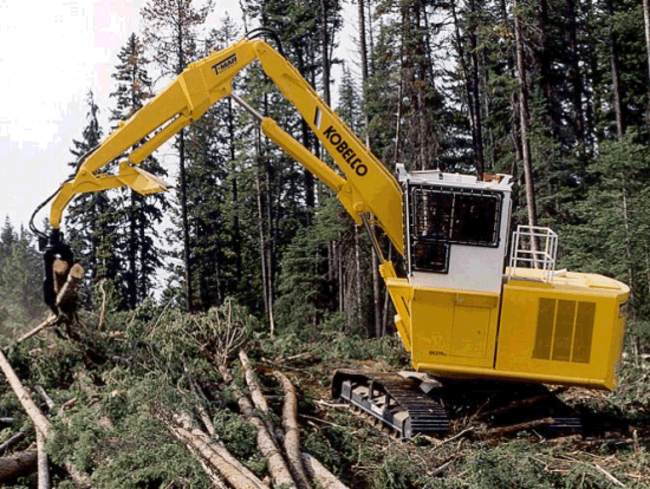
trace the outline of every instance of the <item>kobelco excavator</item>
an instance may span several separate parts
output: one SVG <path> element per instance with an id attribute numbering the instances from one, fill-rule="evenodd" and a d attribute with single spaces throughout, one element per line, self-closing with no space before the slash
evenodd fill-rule
<path id="1" fill-rule="evenodd" d="M 256 118 L 264 134 L 329 187 L 357 224 L 366 226 L 380 263 L 379 269 L 396 310 L 395 325 L 405 349 L 409 352 L 414 373 L 403 375 L 340 371 L 334 376 L 333 392 L 406 437 L 418 432 L 446 430 L 448 424 L 444 411 L 433 397 L 423 394 L 432 379 L 480 379 L 541 384 L 553 384 L 611 390 L 617 385 L 616 366 L 622 351 L 628 286 L 600 275 L 554 270 L 558 236 L 547 228 L 519 227 L 511 237 L 511 178 L 505 174 L 481 178 L 435 170 L 409 171 L 400 164 L 394 177 L 281 54 L 259 36 L 265 30 L 256 30 L 231 46 L 190 64 L 176 79 L 115 130 L 80 162 L 77 173 L 52 196 L 50 219 L 52 229 L 46 251 L 45 301 L 56 311 L 52 266 L 54 258 L 72 262 L 72 255 L 59 230 L 65 206 L 78 194 L 127 186 L 145 196 L 168 188 L 165 183 L 137 166 L 157 148 L 223 98 L 230 97 Z M 272 121 L 233 93 L 232 79 L 251 62 L 259 62 L 268 77 L 299 112 L 340 170 L 333 170 Z M 371 225 L 381 228 L 396 251 L 405 258 L 405 276 L 398 276 L 394 267 L 383 255 Z M 101 172 L 103 166 L 124 154 L 115 175 Z M 425 378 L 419 389 L 413 389 L 413 377 Z"/>

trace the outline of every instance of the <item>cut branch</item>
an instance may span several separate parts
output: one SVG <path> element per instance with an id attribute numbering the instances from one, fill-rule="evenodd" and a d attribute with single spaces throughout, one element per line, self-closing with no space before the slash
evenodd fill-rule
<path id="1" fill-rule="evenodd" d="M 3 453 L 10 448 L 14 446 L 26 437 L 26 432 L 20 431 L 11 437 L 6 441 L 0 445 L 0 453 Z"/>
<path id="2" fill-rule="evenodd" d="M 61 318 L 53 314 L 47 318 L 47 319 L 30 331 L 24 334 L 16 340 L 17 344 L 34 336 L 44 329 L 55 325 L 59 322 Z"/>

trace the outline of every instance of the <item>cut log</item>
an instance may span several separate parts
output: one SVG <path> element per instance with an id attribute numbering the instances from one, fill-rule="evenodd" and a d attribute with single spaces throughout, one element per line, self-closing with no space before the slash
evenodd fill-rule
<path id="1" fill-rule="evenodd" d="M 227 489 L 225 484 L 221 478 L 217 473 L 206 461 L 201 455 L 199 451 L 195 448 L 188 442 L 185 443 L 186 448 L 190 451 L 199 462 L 202 467 L 214 485 L 218 489 Z M 184 441 L 180 434 L 176 434 L 170 430 L 175 437 L 180 441 Z"/>
<path id="2" fill-rule="evenodd" d="M 224 379 L 230 386 L 241 411 L 248 423 L 254 426 L 257 430 L 257 443 L 261 453 L 266 458 L 268 465 L 268 469 L 275 487 L 284 485 L 289 488 L 296 484 L 280 451 L 274 441 L 265 424 L 255 412 L 253 404 L 232 381 L 233 378 L 224 365 L 219 365 L 218 369 Z"/>
<path id="3" fill-rule="evenodd" d="M 239 351 L 239 357 L 244 369 L 246 383 L 249 389 L 252 401 L 255 406 L 264 416 L 262 419 L 266 426 L 268 431 L 273 437 L 277 446 L 282 445 L 284 436 L 280 429 L 274 426 L 269 416 L 270 411 L 266 399 L 263 394 L 262 389 L 256 376 L 252 368 L 246 352 L 242 348 Z"/>
<path id="4" fill-rule="evenodd" d="M 48 461 L 45 446 L 45 440 L 43 434 L 36 428 L 37 452 L 38 480 L 38 489 L 50 489 L 50 479 Z"/>
<path id="5" fill-rule="evenodd" d="M 2 351 L 0 349 L 0 367 L 3 371 L 9 383 L 20 402 L 35 426 L 40 430 L 46 438 L 50 431 L 51 427 L 50 423 L 41 412 L 34 402 L 29 394 L 25 389 L 13 370 Z"/>
<path id="6" fill-rule="evenodd" d="M 350 489 L 345 485 L 320 462 L 316 458 L 305 452 L 302 452 L 302 457 L 305 468 L 311 479 L 319 485 L 323 489 Z"/>
<path id="7" fill-rule="evenodd" d="M 65 261 L 60 259 L 56 259 L 52 265 L 54 281 L 54 291 L 57 295 L 65 283 L 69 268 L 69 264 Z"/>
<path id="8" fill-rule="evenodd" d="M 283 443 L 290 469 L 300 489 L 311 489 L 311 485 L 305 469 L 303 466 L 300 442 L 300 428 L 297 420 L 298 404 L 297 397 L 294 386 L 286 376 L 280 372 L 274 370 L 273 374 L 280 383 L 284 393 L 284 401 L 282 415 L 282 422 L 285 433 Z"/>
<path id="9" fill-rule="evenodd" d="M 26 476 L 36 471 L 37 467 L 37 451 L 33 449 L 28 449 L 28 450 L 16 453 L 10 456 L 4 457 L 0 457 L 0 485 L 21 476 Z"/>
<path id="10" fill-rule="evenodd" d="M 260 385 L 254 373 L 249 360 L 247 354 L 244 350 L 240 349 L 239 352 L 239 357 L 244 369 L 245 379 L 251 395 L 251 399 L 258 410 L 265 414 L 269 413 L 268 405 L 264 396 Z"/>
<path id="11" fill-rule="evenodd" d="M 200 455 L 204 459 L 221 474 L 222 477 L 230 484 L 238 489 L 269 489 L 260 482 L 254 481 L 245 476 L 241 471 L 218 454 L 205 442 L 184 428 L 165 421 L 161 420 L 175 437 L 180 440 L 191 445 Z"/>
<path id="12" fill-rule="evenodd" d="M 69 272 L 65 283 L 57 295 L 56 304 L 59 307 L 72 302 L 76 296 L 76 291 L 79 283 L 83 277 L 85 272 L 83 267 L 79 264 L 74 264 Z"/>
<path id="13" fill-rule="evenodd" d="M 54 401 L 51 398 L 47 393 L 43 387 L 39 385 L 38 384 L 35 388 L 35 389 L 43 399 L 45 402 L 49 410 L 53 410 L 55 405 Z"/>
<path id="14" fill-rule="evenodd" d="M 190 416 L 185 413 L 178 415 L 173 415 L 174 421 L 206 445 L 213 452 L 242 473 L 243 476 L 262 489 L 267 487 L 260 479 L 230 453 L 223 443 L 211 440 L 210 436 L 198 429 L 192 422 Z"/>
<path id="15" fill-rule="evenodd" d="M 47 440 L 51 432 L 51 424 L 32 400 L 30 395 L 25 389 L 13 370 L 2 351 L 0 349 L 0 367 L 3 371 L 9 383 L 31 420 L 37 430 L 39 430 Z M 63 465 L 75 482 L 84 487 L 92 487 L 89 482 L 87 477 L 77 471 L 71 463 L 64 461 Z M 34 462 L 36 465 L 36 451 L 34 451 Z"/>

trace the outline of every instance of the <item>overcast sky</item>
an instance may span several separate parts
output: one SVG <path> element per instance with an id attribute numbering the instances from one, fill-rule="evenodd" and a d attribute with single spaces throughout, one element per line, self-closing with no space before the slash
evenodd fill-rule
<path id="1" fill-rule="evenodd" d="M 115 88 L 111 75 L 118 61 L 117 55 L 132 32 L 140 32 L 140 10 L 147 0 L 0 0 L 0 226 L 7 214 L 14 225 L 27 224 L 34 208 L 55 190 L 70 173 L 67 163 L 72 159 L 69 151 L 73 139 L 79 139 L 86 122 L 86 94 L 92 89 L 100 108 L 104 136 L 108 131 L 108 112 L 113 103 L 108 96 Z M 239 10 L 232 1 L 217 0 L 217 9 L 210 19 L 215 26 L 226 12 L 239 23 Z M 39 215 L 37 225 L 49 214 L 45 208 Z"/>
<path id="2" fill-rule="evenodd" d="M 51 194 L 70 173 L 70 168 L 72 140 L 79 139 L 86 124 L 86 97 L 89 90 L 93 91 L 101 111 L 100 118 L 105 137 L 108 132 L 108 115 L 113 103 L 108 96 L 115 88 L 111 75 L 118 61 L 117 55 L 132 32 L 141 33 L 140 10 L 147 0 L 4 0 L 0 0 L 0 226 L 8 214 L 14 226 L 26 225 L 35 207 Z M 208 19 L 207 26 L 217 26 L 226 13 L 241 26 L 241 16 L 238 3 L 231 0 L 216 0 L 216 10 Z M 357 19 L 347 18 L 347 28 L 342 41 L 351 52 L 353 29 L 349 24 Z M 48 206 L 38 214 L 37 226 L 50 214 Z M 355 17 L 354 9 L 348 6 L 349 11 L 344 17 Z M 166 155 L 157 154 L 164 164 Z"/>

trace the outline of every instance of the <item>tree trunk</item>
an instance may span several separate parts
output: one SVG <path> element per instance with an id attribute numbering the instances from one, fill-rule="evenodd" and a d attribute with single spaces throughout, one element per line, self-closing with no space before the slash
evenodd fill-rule
<path id="1" fill-rule="evenodd" d="M 59 307 L 68 304 L 74 300 L 76 296 L 76 292 L 79 282 L 83 279 L 85 271 L 83 267 L 79 264 L 74 264 L 69 272 L 65 283 L 61 288 L 58 294 L 57 293 L 56 306 Z"/>
<path id="2" fill-rule="evenodd" d="M 303 451 L 302 457 L 307 472 L 314 482 L 319 484 L 317 485 L 323 489 L 348 489 L 348 487 L 346 486 L 314 457 Z"/>
<path id="3" fill-rule="evenodd" d="M 644 21 L 645 33 L 646 52 L 648 68 L 648 76 L 647 81 L 648 85 L 648 91 L 647 95 L 648 99 L 648 105 L 646 109 L 646 124 L 650 132 L 650 0 L 643 0 Z"/>
<path id="4" fill-rule="evenodd" d="M 189 312 L 194 312 L 194 305 L 191 262 L 189 225 L 187 203 L 187 189 L 185 165 L 185 155 L 184 130 L 181 130 L 178 135 L 179 147 L 179 163 L 180 167 L 179 174 L 180 182 L 179 197 L 181 208 L 183 235 L 183 252 L 185 287 L 185 296 L 187 304 L 187 308 Z"/>
<path id="5" fill-rule="evenodd" d="M 610 25 L 609 32 L 610 62 L 610 66 L 612 81 L 612 88 L 614 99 L 614 105 L 616 117 L 616 128 L 618 140 L 622 140 L 625 133 L 625 124 L 623 110 L 621 88 L 620 73 L 618 53 L 618 44 L 612 28 Z M 612 0 L 606 0 L 606 7 L 611 20 L 613 19 L 614 11 Z"/>
<path id="6" fill-rule="evenodd" d="M 25 451 L 19 452 L 10 456 L 4 457 L 0 457 L 0 485 L 19 477 L 31 474 L 37 470 L 37 450 L 30 449 Z"/>
<path id="7" fill-rule="evenodd" d="M 578 51 L 577 31 L 578 27 L 575 0 L 567 0 L 567 15 L 570 24 L 569 29 L 570 66 L 569 75 L 572 87 L 572 94 L 575 117 L 574 125 L 576 134 L 576 138 L 581 147 L 581 151 L 584 151 L 585 142 L 584 137 L 584 115 L 582 105 L 582 99 L 583 95 L 580 65 L 580 57 Z"/>
<path id="8" fill-rule="evenodd" d="M 302 460 L 300 438 L 300 429 L 297 420 L 298 402 L 295 390 L 289 379 L 283 374 L 275 370 L 273 374 L 280 383 L 285 396 L 284 401 L 282 415 L 282 422 L 285 433 L 283 443 L 289 466 L 294 478 L 298 484 L 299 488 L 312 489 Z"/>
<path id="9" fill-rule="evenodd" d="M 261 489 L 265 487 L 257 478 L 253 480 L 246 476 L 240 469 L 240 467 L 234 465 L 225 459 L 213 449 L 211 445 L 204 439 L 189 431 L 183 427 L 175 426 L 163 421 L 169 430 L 175 437 L 191 446 L 199 455 L 213 466 L 229 484 L 239 489 Z"/>
<path id="10" fill-rule="evenodd" d="M 275 486 L 280 486 L 286 483 L 286 487 L 292 487 L 295 483 L 277 445 L 275 443 L 265 424 L 255 412 L 254 406 L 248 398 L 239 389 L 232 381 L 232 376 L 224 366 L 219 366 L 218 369 L 225 381 L 231 385 L 232 391 L 241 411 L 248 423 L 257 428 L 257 443 L 261 453 L 266 458 L 268 465 L 268 469 Z"/>
<path id="11" fill-rule="evenodd" d="M 458 59 L 465 82 L 464 85 L 464 90 L 467 102 L 468 117 L 472 134 L 472 138 L 477 164 L 476 169 L 480 179 L 484 171 L 483 164 L 482 144 L 479 145 L 478 129 L 479 129 L 478 116 L 480 112 L 480 108 L 475 98 L 477 97 L 479 91 L 472 86 L 476 81 L 475 71 L 476 65 L 474 56 L 472 56 L 472 75 L 470 75 L 470 70 L 467 64 L 463 41 L 461 35 L 459 21 L 456 10 L 456 3 L 455 0 L 450 3 L 451 12 L 454 24 L 454 31 L 455 43 Z M 476 35 L 471 32 L 472 45 L 474 49 L 476 42 Z M 479 160 L 479 150 L 481 156 Z"/>
<path id="12" fill-rule="evenodd" d="M 43 434 L 36 428 L 37 452 L 38 478 L 38 489 L 50 489 L 50 478 L 47 455 L 45 447 L 45 440 Z"/>
<path id="13" fill-rule="evenodd" d="M 364 0 L 358 0 L 358 8 L 361 66 L 363 90 L 363 101 L 367 101 L 366 89 L 366 85 L 368 81 L 368 52 L 366 42 L 365 9 L 365 4 Z M 371 265 L 372 269 L 373 292 L 374 332 L 377 338 L 381 333 L 381 313 L 380 290 L 378 267 L 378 258 L 373 252 Z M 371 147 L 371 139 L 369 133 L 369 114 L 363 103 L 363 112 L 365 132 L 365 144 L 369 150 Z M 371 232 L 374 232 L 374 226 L 371 226 Z"/>
<path id="14" fill-rule="evenodd" d="M 524 171 L 528 221 L 530 226 L 537 226 L 537 214 L 534 189 L 532 162 L 530 145 L 529 120 L 528 91 L 521 23 L 518 0 L 513 0 L 515 37 L 518 78 L 519 110 L 522 154 Z M 536 240 L 531 240 L 532 251 L 536 253 L 538 249 Z"/>
<path id="15" fill-rule="evenodd" d="M 4 373 L 10 385 L 35 427 L 41 431 L 46 438 L 49 434 L 51 429 L 51 425 L 34 402 L 29 394 L 23 386 L 2 351 L 0 349 L 0 367 Z"/>
<path id="16" fill-rule="evenodd" d="M 481 109 L 479 87 L 479 67 L 477 47 L 477 27 L 473 21 L 470 34 L 470 38 L 472 69 L 472 95 L 471 102 L 473 106 L 474 119 L 473 136 L 475 154 L 476 168 L 479 179 L 483 179 L 485 165 L 484 160 Z M 475 0 L 470 1 L 472 16 L 477 18 L 476 4 Z"/>
<path id="17" fill-rule="evenodd" d="M 241 281 L 243 269 L 241 242 L 242 241 L 240 227 L 240 221 L 238 207 L 238 179 L 234 177 L 235 171 L 235 159 L 236 155 L 235 146 L 235 141 L 234 114 L 232 102 L 232 98 L 227 97 L 228 109 L 228 121 L 229 145 L 230 159 L 233 164 L 231 169 L 232 175 L 232 187 L 231 192 L 233 204 L 235 211 L 233 218 L 233 236 L 232 243 L 235 254 L 235 280 L 239 287 Z"/>

